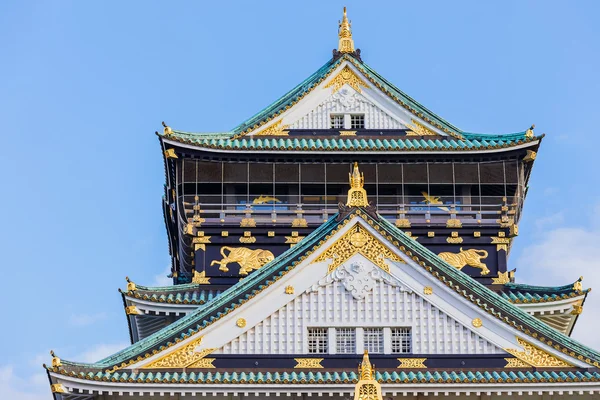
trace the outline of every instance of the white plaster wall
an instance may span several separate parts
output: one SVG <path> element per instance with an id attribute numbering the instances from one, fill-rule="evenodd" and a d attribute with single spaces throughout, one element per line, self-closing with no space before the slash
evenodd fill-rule
<path id="1" fill-rule="evenodd" d="M 308 327 L 412 327 L 413 353 L 419 354 L 488 354 L 503 353 L 501 349 L 485 340 L 450 317 L 442 312 L 419 295 L 405 291 L 400 287 L 395 287 L 382 281 L 378 282 L 372 291 L 360 300 L 355 299 L 344 287 L 340 281 L 321 287 L 316 291 L 302 294 L 272 315 L 227 344 L 214 354 L 307 354 L 306 343 Z M 356 349 L 360 354 L 363 349 Z M 357 336 L 357 343 L 361 342 Z"/>
<path id="2" fill-rule="evenodd" d="M 330 115 L 335 114 L 354 113 L 365 114 L 365 129 L 403 129 L 406 127 L 397 120 L 393 118 L 353 89 L 346 85 L 344 87 L 317 106 L 310 112 L 291 124 L 290 128 L 295 129 L 330 129 Z"/>

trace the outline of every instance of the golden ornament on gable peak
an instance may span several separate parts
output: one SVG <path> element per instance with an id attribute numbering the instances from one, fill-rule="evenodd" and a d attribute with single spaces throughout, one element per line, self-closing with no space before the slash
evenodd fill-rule
<path id="1" fill-rule="evenodd" d="M 351 26 L 351 22 L 348 20 L 346 6 L 343 9 L 343 17 L 341 21 L 339 21 L 339 27 L 338 36 L 339 40 L 338 47 L 338 51 L 341 53 L 351 53 L 355 50 L 354 46 L 354 42 L 352 37 Z"/>
<path id="2" fill-rule="evenodd" d="M 349 176 L 350 188 L 348 192 L 348 196 L 346 205 L 350 207 L 365 207 L 369 206 L 366 190 L 364 188 L 364 174 L 359 171 L 358 163 L 356 162 L 354 163 L 353 172 Z"/>

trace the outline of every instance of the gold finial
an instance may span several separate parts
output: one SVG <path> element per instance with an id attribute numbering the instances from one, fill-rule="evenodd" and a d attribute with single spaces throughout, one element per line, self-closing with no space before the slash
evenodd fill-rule
<path id="1" fill-rule="evenodd" d="M 370 362 L 367 349 L 364 353 L 362 362 L 361 362 L 358 370 L 359 374 L 359 380 L 356 385 L 355 388 L 354 400 L 382 400 L 382 394 L 380 385 L 375 378 L 375 372 L 374 367 Z"/>
<path id="2" fill-rule="evenodd" d="M 339 39 L 338 51 L 341 53 L 350 53 L 354 52 L 354 43 L 352 37 L 351 28 L 351 24 L 348 20 L 346 12 L 346 7 L 344 7 L 343 12 L 343 18 L 341 22 L 339 22 L 339 31 L 338 35 Z"/>
<path id="3" fill-rule="evenodd" d="M 52 367 L 60 367 L 61 365 L 61 359 L 55 355 L 54 351 L 52 350 L 51 349 L 50 353 L 52 357 Z"/>
<path id="4" fill-rule="evenodd" d="M 127 291 L 130 292 L 134 291 L 138 288 L 136 288 L 136 284 L 130 280 L 128 276 L 126 276 L 127 286 Z"/>
<path id="5" fill-rule="evenodd" d="M 573 287 L 573 291 L 574 290 L 578 292 L 582 292 L 583 290 L 582 284 L 583 276 L 582 276 L 574 283 Z"/>
<path id="6" fill-rule="evenodd" d="M 173 133 L 171 128 L 163 121 L 162 120 L 162 124 L 164 128 L 163 132 L 165 136 L 168 136 L 172 134 Z"/>
<path id="7" fill-rule="evenodd" d="M 526 132 L 525 136 L 528 138 L 533 138 L 534 136 L 534 134 L 535 124 L 532 124 L 531 126 Z"/>
<path id="8" fill-rule="evenodd" d="M 373 379 L 374 372 L 374 368 L 370 362 L 368 354 L 368 349 L 367 351 L 365 348 L 362 362 L 361 362 L 359 370 L 360 380 L 369 380 Z"/>
<path id="9" fill-rule="evenodd" d="M 369 204 L 367 198 L 367 194 L 364 188 L 364 174 L 360 173 L 357 162 L 355 162 L 352 174 L 349 174 L 349 178 L 350 188 L 348 192 L 348 197 L 346 205 L 352 207 L 367 207 Z"/>

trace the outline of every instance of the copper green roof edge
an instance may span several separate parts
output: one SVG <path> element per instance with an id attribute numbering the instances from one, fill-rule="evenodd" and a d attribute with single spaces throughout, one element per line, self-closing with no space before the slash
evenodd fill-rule
<path id="1" fill-rule="evenodd" d="M 471 291 L 487 304 L 489 304 L 488 309 L 492 308 L 496 311 L 500 311 L 504 314 L 510 316 L 524 325 L 532 328 L 543 335 L 547 339 L 559 344 L 576 354 L 588 358 L 594 362 L 600 362 L 600 353 L 557 331 L 503 298 L 465 273 L 456 269 L 448 264 L 422 245 L 407 236 L 393 224 L 382 217 L 379 222 L 381 226 L 387 228 L 388 232 L 402 243 L 409 250 L 416 253 L 449 279 L 450 281 L 460 283 L 465 289 Z M 473 303 L 477 304 L 474 300 L 470 299 Z M 469 300 L 469 295 L 465 297 Z"/>
<path id="2" fill-rule="evenodd" d="M 295 246 L 287 250 L 271 262 L 226 290 L 219 296 L 210 302 L 153 334 L 112 355 L 94 363 L 79 363 L 66 360 L 62 360 L 62 365 L 96 369 L 107 369 L 150 352 L 154 349 L 160 349 L 177 338 L 182 339 L 184 335 L 189 336 L 195 330 L 205 327 L 215 313 L 223 313 L 222 307 L 229 308 L 245 295 L 251 293 L 253 289 L 259 289 L 262 282 L 270 280 L 275 274 L 283 271 L 286 266 L 291 266 L 293 261 L 304 253 L 304 250 L 310 248 L 333 228 L 343 221 L 337 221 L 334 217 L 316 229 Z"/>
<path id="3" fill-rule="evenodd" d="M 298 137 L 256 138 L 252 136 L 248 136 L 237 139 L 216 139 L 207 137 L 183 136 L 175 134 L 168 138 L 179 142 L 205 148 L 229 150 L 299 150 L 338 151 L 371 150 L 376 151 L 436 151 L 440 150 L 449 151 L 485 150 L 507 148 L 522 144 L 534 143 L 536 139 L 516 138 L 510 138 L 506 140 L 494 140 L 489 142 L 484 140 L 461 140 L 450 137 L 441 139 L 437 138 L 435 140 L 425 138 L 408 137 L 367 139 L 357 137 L 352 139 L 336 137 L 314 139 L 310 137 Z"/>
<path id="4" fill-rule="evenodd" d="M 138 287 L 135 292 L 120 292 L 125 296 L 132 299 L 164 304 L 172 304 L 195 305 L 203 306 L 220 296 L 225 291 L 221 289 L 212 289 L 204 285 L 192 284 L 184 284 L 182 285 L 176 285 L 172 287 L 168 287 L 168 291 L 164 291 L 165 288 L 150 288 Z M 185 286 L 183 289 L 176 286 Z M 153 289 L 159 289 L 156 291 Z"/>
<path id="5" fill-rule="evenodd" d="M 575 283 L 580 282 L 582 278 L 571 284 L 555 287 L 532 286 L 532 285 L 513 283 L 507 283 L 499 293 L 504 298 L 512 302 L 522 302 L 526 303 L 531 302 L 542 302 L 558 301 L 581 296 L 587 297 L 587 295 L 591 289 L 586 289 L 579 291 L 574 288 Z"/>
<path id="6" fill-rule="evenodd" d="M 203 289 L 206 288 L 201 285 L 192 283 L 188 283 L 186 284 L 181 284 L 165 286 L 159 286 L 155 287 L 149 286 L 145 286 L 136 284 L 136 289 L 141 291 L 158 292 L 168 292 L 175 291 L 173 292 L 191 291 Z"/>
<path id="7" fill-rule="evenodd" d="M 282 96 L 274 102 L 240 124 L 231 130 L 234 134 L 239 134 L 272 117 L 281 110 L 290 105 L 308 91 L 341 62 L 342 58 L 337 60 L 331 59 L 311 75 L 302 82 Z"/>
<path id="8" fill-rule="evenodd" d="M 101 372 L 97 373 L 87 372 L 81 372 L 73 376 L 80 379 L 118 382 L 161 383 L 175 382 L 180 383 L 227 384 L 304 384 L 339 383 L 353 384 L 357 382 L 359 377 L 356 371 L 306 371 L 279 372 L 267 371 L 232 372 L 223 371 L 195 372 L 174 371 L 170 372 L 155 372 L 151 371 L 129 372 L 125 371 L 111 373 Z M 595 382 L 600 381 L 600 373 L 595 371 L 564 371 L 542 370 L 538 371 L 524 370 L 483 370 L 403 371 L 375 371 L 375 379 L 382 384 L 405 383 L 409 382 L 418 383 L 521 383 L 534 383 Z"/>
<path id="9" fill-rule="evenodd" d="M 576 291 L 574 288 L 575 284 L 582 281 L 581 278 L 576 281 L 567 285 L 559 286 L 551 287 L 553 286 L 539 286 L 524 284 L 510 282 L 505 284 L 503 290 L 508 291 L 516 291 L 540 293 L 568 293 Z M 584 292 L 588 291 L 590 289 L 586 289 Z"/>

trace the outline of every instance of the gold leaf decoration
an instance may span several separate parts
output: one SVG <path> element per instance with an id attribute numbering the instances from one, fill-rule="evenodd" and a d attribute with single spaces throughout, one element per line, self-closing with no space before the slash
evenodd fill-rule
<path id="1" fill-rule="evenodd" d="M 407 136 L 424 136 L 439 135 L 414 119 L 413 119 L 411 120 L 413 125 L 407 124 L 406 125 L 408 129 L 406 132 Z"/>
<path id="2" fill-rule="evenodd" d="M 501 272 L 498 273 L 498 277 L 496 278 L 492 278 L 492 284 L 505 284 L 509 282 L 510 282 L 509 272 L 507 271 L 503 273 Z"/>
<path id="3" fill-rule="evenodd" d="M 324 367 L 320 364 L 323 360 L 323 358 L 297 358 L 293 359 L 297 362 L 297 365 L 293 368 L 298 369 L 306 368 L 309 369 L 319 369 Z"/>
<path id="4" fill-rule="evenodd" d="M 506 358 L 504 359 L 508 362 L 507 363 L 504 368 L 529 368 L 532 367 L 528 364 L 517 358 Z"/>
<path id="5" fill-rule="evenodd" d="M 490 273 L 490 270 L 488 269 L 486 264 L 481 262 L 481 259 L 484 259 L 488 257 L 488 252 L 484 250 L 473 249 L 463 250 L 461 246 L 459 253 L 443 252 L 438 254 L 438 257 L 457 269 L 461 271 L 464 266 L 468 265 L 475 268 L 481 269 L 481 275 L 486 275 Z"/>
<path id="6" fill-rule="evenodd" d="M 366 82 L 359 77 L 347 64 L 329 83 L 323 87 L 326 88 L 333 87 L 332 93 L 336 93 L 340 89 L 346 84 L 347 84 L 355 90 L 360 93 L 362 93 L 361 86 L 368 88 L 369 87 Z"/>
<path id="7" fill-rule="evenodd" d="M 571 367 L 572 365 L 560 359 L 533 345 L 518 337 L 517 336 L 517 341 L 523 348 L 523 350 L 509 349 L 504 350 L 526 363 L 536 367 Z"/>
<path id="8" fill-rule="evenodd" d="M 209 284 L 210 282 L 210 277 L 206 277 L 206 274 L 204 270 L 200 273 L 195 270 L 194 269 L 193 274 L 192 283 L 197 284 Z"/>
<path id="9" fill-rule="evenodd" d="M 424 363 L 427 359 L 425 358 L 400 358 L 396 359 L 400 362 L 400 365 L 396 368 L 407 369 L 422 369 L 427 368 Z"/>
<path id="10" fill-rule="evenodd" d="M 334 243 L 319 256 L 313 263 L 332 259 L 327 272 L 331 273 L 352 256 L 358 253 L 361 254 L 386 272 L 390 272 L 386 259 L 399 262 L 405 262 L 385 246 L 363 227 L 357 224 Z"/>
<path id="11" fill-rule="evenodd" d="M 204 337 L 200 337 L 187 344 L 168 353 L 157 360 L 150 363 L 142 367 L 142 369 L 173 368 L 185 368 L 195 363 L 216 350 L 216 348 L 209 348 L 196 351 L 196 349 L 201 343 Z"/>
<path id="12" fill-rule="evenodd" d="M 288 126 L 290 125 L 282 125 L 282 120 L 280 119 L 261 131 L 255 134 L 257 136 L 288 136 L 288 131 L 285 130 L 290 127 Z"/>
<path id="13" fill-rule="evenodd" d="M 222 246 L 219 253 L 224 257 L 220 260 L 214 260 L 210 263 L 210 267 L 216 264 L 220 266 L 218 270 L 225 272 L 229 271 L 227 265 L 231 263 L 237 263 L 240 267 L 239 275 L 247 275 L 250 271 L 259 269 L 260 268 L 269 262 L 274 260 L 274 254 L 268 250 L 258 249 L 251 249 L 243 247 L 236 247 Z M 243 237 L 239 240 L 246 239 L 257 239 L 254 237 L 249 238 Z"/>

